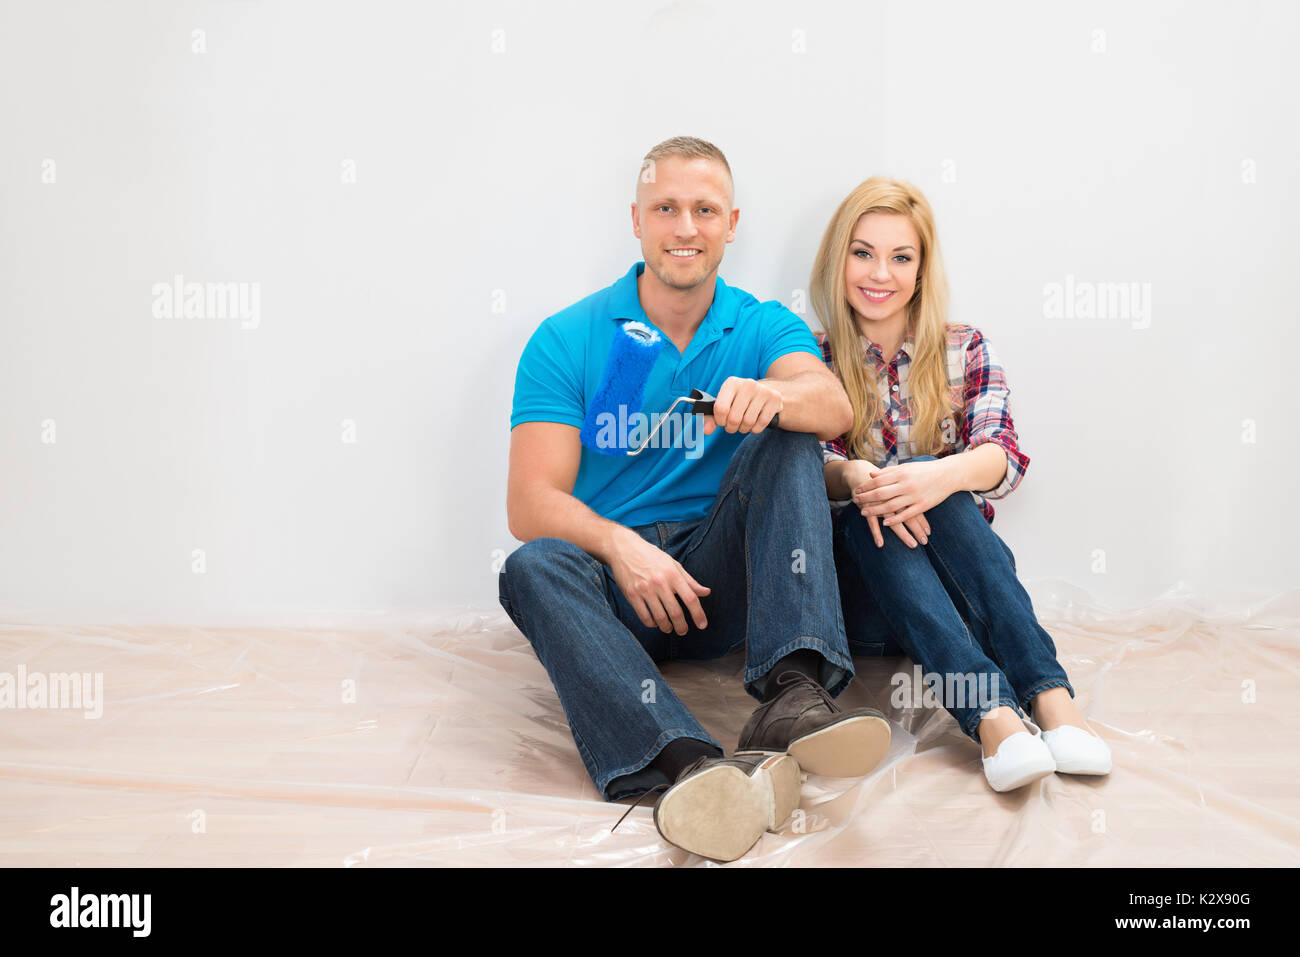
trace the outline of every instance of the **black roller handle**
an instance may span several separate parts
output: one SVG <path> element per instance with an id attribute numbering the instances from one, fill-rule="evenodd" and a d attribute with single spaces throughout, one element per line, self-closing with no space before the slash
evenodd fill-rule
<path id="1" fill-rule="evenodd" d="M 694 402 L 693 411 L 698 414 L 712 414 L 716 398 L 708 393 L 698 389 L 693 389 L 689 397 Z M 770 427 L 779 427 L 779 412 L 772 417 L 768 425 Z"/>

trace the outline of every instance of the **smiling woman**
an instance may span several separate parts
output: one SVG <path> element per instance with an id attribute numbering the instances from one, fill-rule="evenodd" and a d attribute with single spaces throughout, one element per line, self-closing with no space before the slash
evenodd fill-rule
<path id="1" fill-rule="evenodd" d="M 1008 388 L 1000 365 L 979 330 L 947 322 L 947 288 L 932 210 L 911 184 L 874 177 L 861 184 L 842 202 L 824 233 L 812 275 L 812 301 L 828 330 L 823 343 L 824 360 L 841 376 L 855 413 L 854 426 L 839 439 L 824 444 L 826 490 L 836 510 L 836 563 L 851 648 L 902 651 L 936 680 L 933 690 L 967 735 L 982 744 L 986 779 L 997 792 L 1018 788 L 1055 772 L 1096 775 L 1110 772 L 1111 754 L 1073 703 L 1074 692 L 1015 572 L 1014 556 L 990 526 L 994 512 L 983 496 L 999 498 L 1014 489 L 1027 467 L 1007 405 Z M 973 702 L 943 691 L 965 684 L 985 690 Z M 1031 709 L 1044 730 L 1020 715 Z"/>

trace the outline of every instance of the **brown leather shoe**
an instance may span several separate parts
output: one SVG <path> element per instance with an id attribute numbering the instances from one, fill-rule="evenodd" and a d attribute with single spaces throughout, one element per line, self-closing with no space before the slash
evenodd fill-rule
<path id="1" fill-rule="evenodd" d="M 756 708 L 741 732 L 736 755 L 791 754 L 802 769 L 810 773 L 835 777 L 859 777 L 868 774 L 880 761 L 888 750 L 890 742 L 890 725 L 880 712 L 868 707 L 846 711 L 837 706 L 830 694 L 812 679 L 798 672 L 786 671 L 777 676 L 777 686 L 782 689 L 776 697 Z"/>
<path id="2" fill-rule="evenodd" d="M 735 861 L 749 851 L 766 830 L 777 830 L 791 815 L 799 801 L 801 779 L 797 761 L 787 754 L 738 756 L 731 758 L 704 756 L 684 769 L 673 786 L 661 796 L 654 810 L 655 826 L 665 840 L 688 851 L 721 862 Z"/>

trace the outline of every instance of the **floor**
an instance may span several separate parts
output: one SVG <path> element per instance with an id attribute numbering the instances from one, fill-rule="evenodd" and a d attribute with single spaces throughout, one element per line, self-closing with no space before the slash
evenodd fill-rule
<path id="1" fill-rule="evenodd" d="M 527 642 L 501 611 L 482 609 L 418 623 L 372 622 L 342 628 L 140 627 L 0 623 L 0 683 L 12 674 L 9 699 L 0 695 L 0 866 L 127 866 L 714 865 L 661 842 L 647 802 L 611 833 L 624 805 L 604 803 L 585 773 L 550 682 Z M 1109 778 L 1052 777 L 1004 796 L 991 792 L 982 776 L 979 751 L 944 711 L 891 704 L 891 676 L 912 666 L 904 659 L 857 659 L 859 676 L 840 702 L 876 706 L 892 718 L 893 746 L 880 768 L 862 780 L 807 779 L 797 816 L 732 866 L 809 865 L 1295 866 L 1300 860 L 1300 591 L 1240 610 L 1210 614 L 1171 600 L 1123 616 L 1092 610 L 1069 591 L 1030 589 L 1093 727 L 1111 744 L 1116 766 Z M 752 705 L 740 685 L 741 661 L 735 657 L 705 664 L 673 663 L 663 672 L 712 735 L 732 747 Z M 102 693 L 65 708 L 38 707 L 30 681 L 72 672 L 102 675 Z M 16 707 L 22 673 L 30 695 Z"/>

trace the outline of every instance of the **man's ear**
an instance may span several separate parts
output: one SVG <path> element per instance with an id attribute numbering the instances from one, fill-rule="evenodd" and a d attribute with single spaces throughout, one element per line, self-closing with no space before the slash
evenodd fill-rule
<path id="1" fill-rule="evenodd" d="M 729 231 L 726 240 L 727 244 L 734 241 L 736 228 L 740 212 L 739 208 L 734 208 L 731 210 Z"/>
<path id="2" fill-rule="evenodd" d="M 634 200 L 631 204 L 631 211 L 634 234 L 638 239 L 641 238 L 641 233 L 639 223 L 639 211 L 637 203 Z"/>

